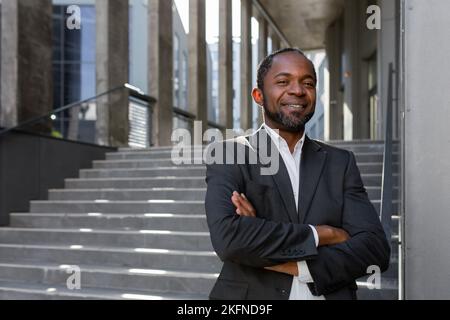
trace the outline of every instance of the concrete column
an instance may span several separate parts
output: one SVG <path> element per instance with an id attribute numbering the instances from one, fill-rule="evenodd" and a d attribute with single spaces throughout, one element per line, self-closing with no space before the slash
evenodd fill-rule
<path id="1" fill-rule="evenodd" d="M 222 125 L 229 129 L 233 129 L 233 73 L 232 22 L 232 1 L 226 0 L 219 0 L 219 118 Z"/>
<path id="2" fill-rule="evenodd" d="M 450 187 L 450 128 L 448 124 L 450 117 L 450 79 L 446 70 L 450 70 L 450 61 L 447 56 L 450 51 L 450 42 L 444 40 L 450 33 L 448 14 L 450 10 L 450 2 L 438 0 L 423 1 L 419 0 L 404 0 L 402 5 L 404 18 L 402 58 L 402 76 L 401 103 L 404 113 L 404 134 L 402 138 L 402 149 L 404 153 L 404 170 L 403 174 L 405 194 L 403 198 L 404 204 L 405 299 L 450 299 L 450 262 L 448 245 L 450 241 L 449 227 L 450 223 L 450 199 L 448 195 Z"/>
<path id="3" fill-rule="evenodd" d="M 378 87 L 380 106 L 386 106 L 388 94 L 388 86 L 387 82 L 388 76 L 388 69 L 389 63 L 394 63 L 394 70 L 398 70 L 396 55 L 398 39 L 397 32 L 397 24 L 398 14 L 395 1 L 385 0 L 380 0 L 381 14 L 381 32 L 378 33 L 378 63 L 379 67 L 378 80 Z M 399 134 L 399 126 L 398 105 L 395 99 L 393 102 L 393 130 L 394 138 L 398 140 Z M 384 126 L 380 126 L 380 138 L 384 138 Z M 382 124 L 386 112 L 383 108 L 380 116 L 382 120 Z M 393 82 L 394 86 L 396 86 L 396 81 Z M 394 99 L 397 96 L 394 93 Z M 394 92 L 396 92 L 396 88 L 394 88 Z"/>
<path id="4" fill-rule="evenodd" d="M 128 13 L 129 7 L 127 1 L 117 0 L 97 0 L 95 4 L 96 6 L 96 87 L 97 95 L 124 84 L 128 82 L 129 76 L 129 68 Z M 128 146 L 128 98 L 126 90 L 122 89 L 100 98 L 97 104 L 97 120 L 96 124 L 97 134 L 97 142 L 101 144 L 115 146 Z"/>
<path id="5" fill-rule="evenodd" d="M 281 42 L 279 37 L 277 33 L 271 28 L 269 30 L 269 35 L 271 39 L 272 43 L 272 52 L 274 52 L 280 49 L 281 47 Z"/>
<path id="6" fill-rule="evenodd" d="M 244 131 L 252 127 L 252 100 L 251 96 L 252 84 L 252 55 L 251 32 L 252 0 L 241 0 L 241 65 L 240 69 L 241 85 L 241 127 Z"/>
<path id="7" fill-rule="evenodd" d="M 328 131 L 330 140 L 343 140 L 343 113 L 342 94 L 341 90 L 342 82 L 341 66 L 342 60 L 342 20 L 337 20 L 334 24 L 329 27 L 326 32 L 326 52 L 328 60 L 330 83 L 330 89 L 329 93 L 330 97 L 329 106 L 329 121 L 328 119 L 329 126 Z"/>
<path id="8" fill-rule="evenodd" d="M 172 0 L 148 0 L 149 28 L 148 54 L 149 64 L 148 62 L 149 70 L 148 74 L 149 78 L 149 94 L 157 99 L 152 116 L 152 143 L 156 146 L 167 146 L 172 144 L 171 137 L 173 124 L 173 80 L 172 76 L 173 64 L 173 55 Z"/>
<path id="9" fill-rule="evenodd" d="M 202 122 L 203 132 L 208 128 L 208 116 L 207 93 L 207 64 L 205 30 L 205 0 L 189 0 L 189 33 L 188 37 L 189 57 L 189 83 L 188 87 L 189 101 L 189 106 L 190 112 L 196 115 L 196 120 Z"/>
<path id="10" fill-rule="evenodd" d="M 360 70 L 361 63 L 360 56 L 360 35 L 359 31 L 360 25 L 358 6 L 357 0 L 349 0 L 345 2 L 344 27 L 344 59 L 343 63 L 344 81 L 344 139 L 349 140 L 362 138 L 360 134 L 360 110 L 361 106 L 360 102 L 360 85 L 361 87 Z"/>
<path id="11" fill-rule="evenodd" d="M 258 63 L 260 63 L 268 54 L 267 44 L 268 32 L 268 24 L 266 20 L 262 17 L 260 16 L 258 17 L 259 27 L 259 31 L 258 52 Z M 262 124 L 263 120 L 263 111 L 261 107 L 258 107 L 258 124 Z"/>
<path id="12" fill-rule="evenodd" d="M 37 1 L 33 0 L 10 0 L 1 2 L 1 91 L 0 126 L 11 127 L 28 119 L 48 113 L 53 109 L 53 84 L 52 61 L 52 0 Z M 45 131 L 49 130 L 49 124 L 42 126 L 37 126 L 36 129 Z"/>

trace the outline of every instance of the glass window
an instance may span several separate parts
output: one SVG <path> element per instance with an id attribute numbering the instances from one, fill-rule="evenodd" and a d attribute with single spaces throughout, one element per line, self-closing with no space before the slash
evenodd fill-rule
<path id="1" fill-rule="evenodd" d="M 66 12 L 68 6 L 60 5 L 53 5 L 53 51 L 54 107 L 57 108 L 95 95 L 95 56 L 96 50 L 95 39 L 96 35 L 95 18 L 95 5 L 84 5 L 80 6 L 82 19 L 82 25 L 80 30 L 75 29 L 71 30 L 66 27 L 66 20 L 69 16 Z"/>

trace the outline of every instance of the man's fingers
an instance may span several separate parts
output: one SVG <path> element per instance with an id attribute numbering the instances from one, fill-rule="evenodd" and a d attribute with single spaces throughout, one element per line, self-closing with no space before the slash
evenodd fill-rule
<path id="1" fill-rule="evenodd" d="M 252 205 L 243 193 L 242 192 L 240 199 L 241 204 L 251 213 L 254 214 L 255 211 Z"/>
<path id="2" fill-rule="evenodd" d="M 233 194 L 231 198 L 233 205 L 237 208 L 236 211 L 237 214 L 247 216 L 245 215 L 250 215 L 250 212 L 247 212 L 247 209 L 242 205 L 240 197 L 238 193 L 237 192 L 233 192 Z"/>
<path id="3" fill-rule="evenodd" d="M 243 209 L 244 207 L 241 202 L 240 199 L 240 197 L 238 193 L 236 192 L 234 192 L 231 199 L 233 204 L 238 208 Z"/>
<path id="4" fill-rule="evenodd" d="M 255 211 L 253 207 L 243 193 L 240 194 L 235 191 L 234 191 L 231 198 L 233 205 L 237 208 L 236 212 L 240 215 L 255 217 Z"/>

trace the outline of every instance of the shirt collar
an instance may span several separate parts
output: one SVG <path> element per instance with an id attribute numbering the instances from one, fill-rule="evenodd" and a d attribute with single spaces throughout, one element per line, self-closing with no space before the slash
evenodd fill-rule
<path id="1" fill-rule="evenodd" d="M 278 148 L 286 149 L 289 150 L 288 144 L 287 144 L 286 140 L 279 135 L 276 131 L 265 124 L 263 124 L 262 127 L 263 128 L 268 132 L 272 140 L 277 141 L 280 143 L 276 144 Z M 301 152 L 305 139 L 306 135 L 306 132 L 304 132 L 302 137 L 295 145 L 293 154 L 296 154 L 297 152 Z"/>

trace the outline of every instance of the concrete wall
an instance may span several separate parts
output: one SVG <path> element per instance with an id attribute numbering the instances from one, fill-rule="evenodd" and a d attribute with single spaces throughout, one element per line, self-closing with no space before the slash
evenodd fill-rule
<path id="1" fill-rule="evenodd" d="M 64 188 L 64 178 L 76 178 L 79 174 L 79 169 L 92 167 L 92 161 L 104 159 L 105 153 L 116 149 L 46 137 L 17 132 L 12 132 L 0 137 L 0 226 L 8 225 L 10 212 L 29 212 L 29 200 L 47 199 L 47 193 L 49 188 Z"/>
<path id="2" fill-rule="evenodd" d="M 402 89 L 402 103 L 405 110 L 403 145 L 405 155 L 404 172 L 405 194 L 404 232 L 405 238 L 405 298 L 410 299 L 450 299 L 450 199 L 449 195 L 450 185 L 450 131 L 449 127 L 450 113 L 450 79 L 448 75 L 450 64 L 448 57 L 450 50 L 450 42 L 446 40 L 450 34 L 450 25 L 448 17 L 450 2 L 445 0 L 403 0 L 404 26 L 404 42 L 402 57 L 403 84 Z"/>
<path id="3" fill-rule="evenodd" d="M 347 0 L 342 15 L 329 26 L 326 33 L 326 48 L 329 61 L 330 73 L 330 88 L 329 139 L 334 140 L 343 139 L 347 140 L 360 139 L 370 139 L 370 115 L 368 81 L 369 60 L 375 55 L 377 59 L 378 74 L 377 72 L 378 116 L 379 121 L 376 139 L 382 139 L 384 132 L 383 122 L 385 115 L 383 111 L 387 100 L 387 72 L 389 63 L 393 62 L 396 66 L 396 54 L 398 50 L 398 39 L 396 35 L 398 22 L 398 15 L 397 0 Z M 367 7 L 376 3 L 381 9 L 381 30 L 369 30 L 366 23 L 368 16 Z M 399 118 L 396 113 L 394 120 L 396 129 Z"/>

